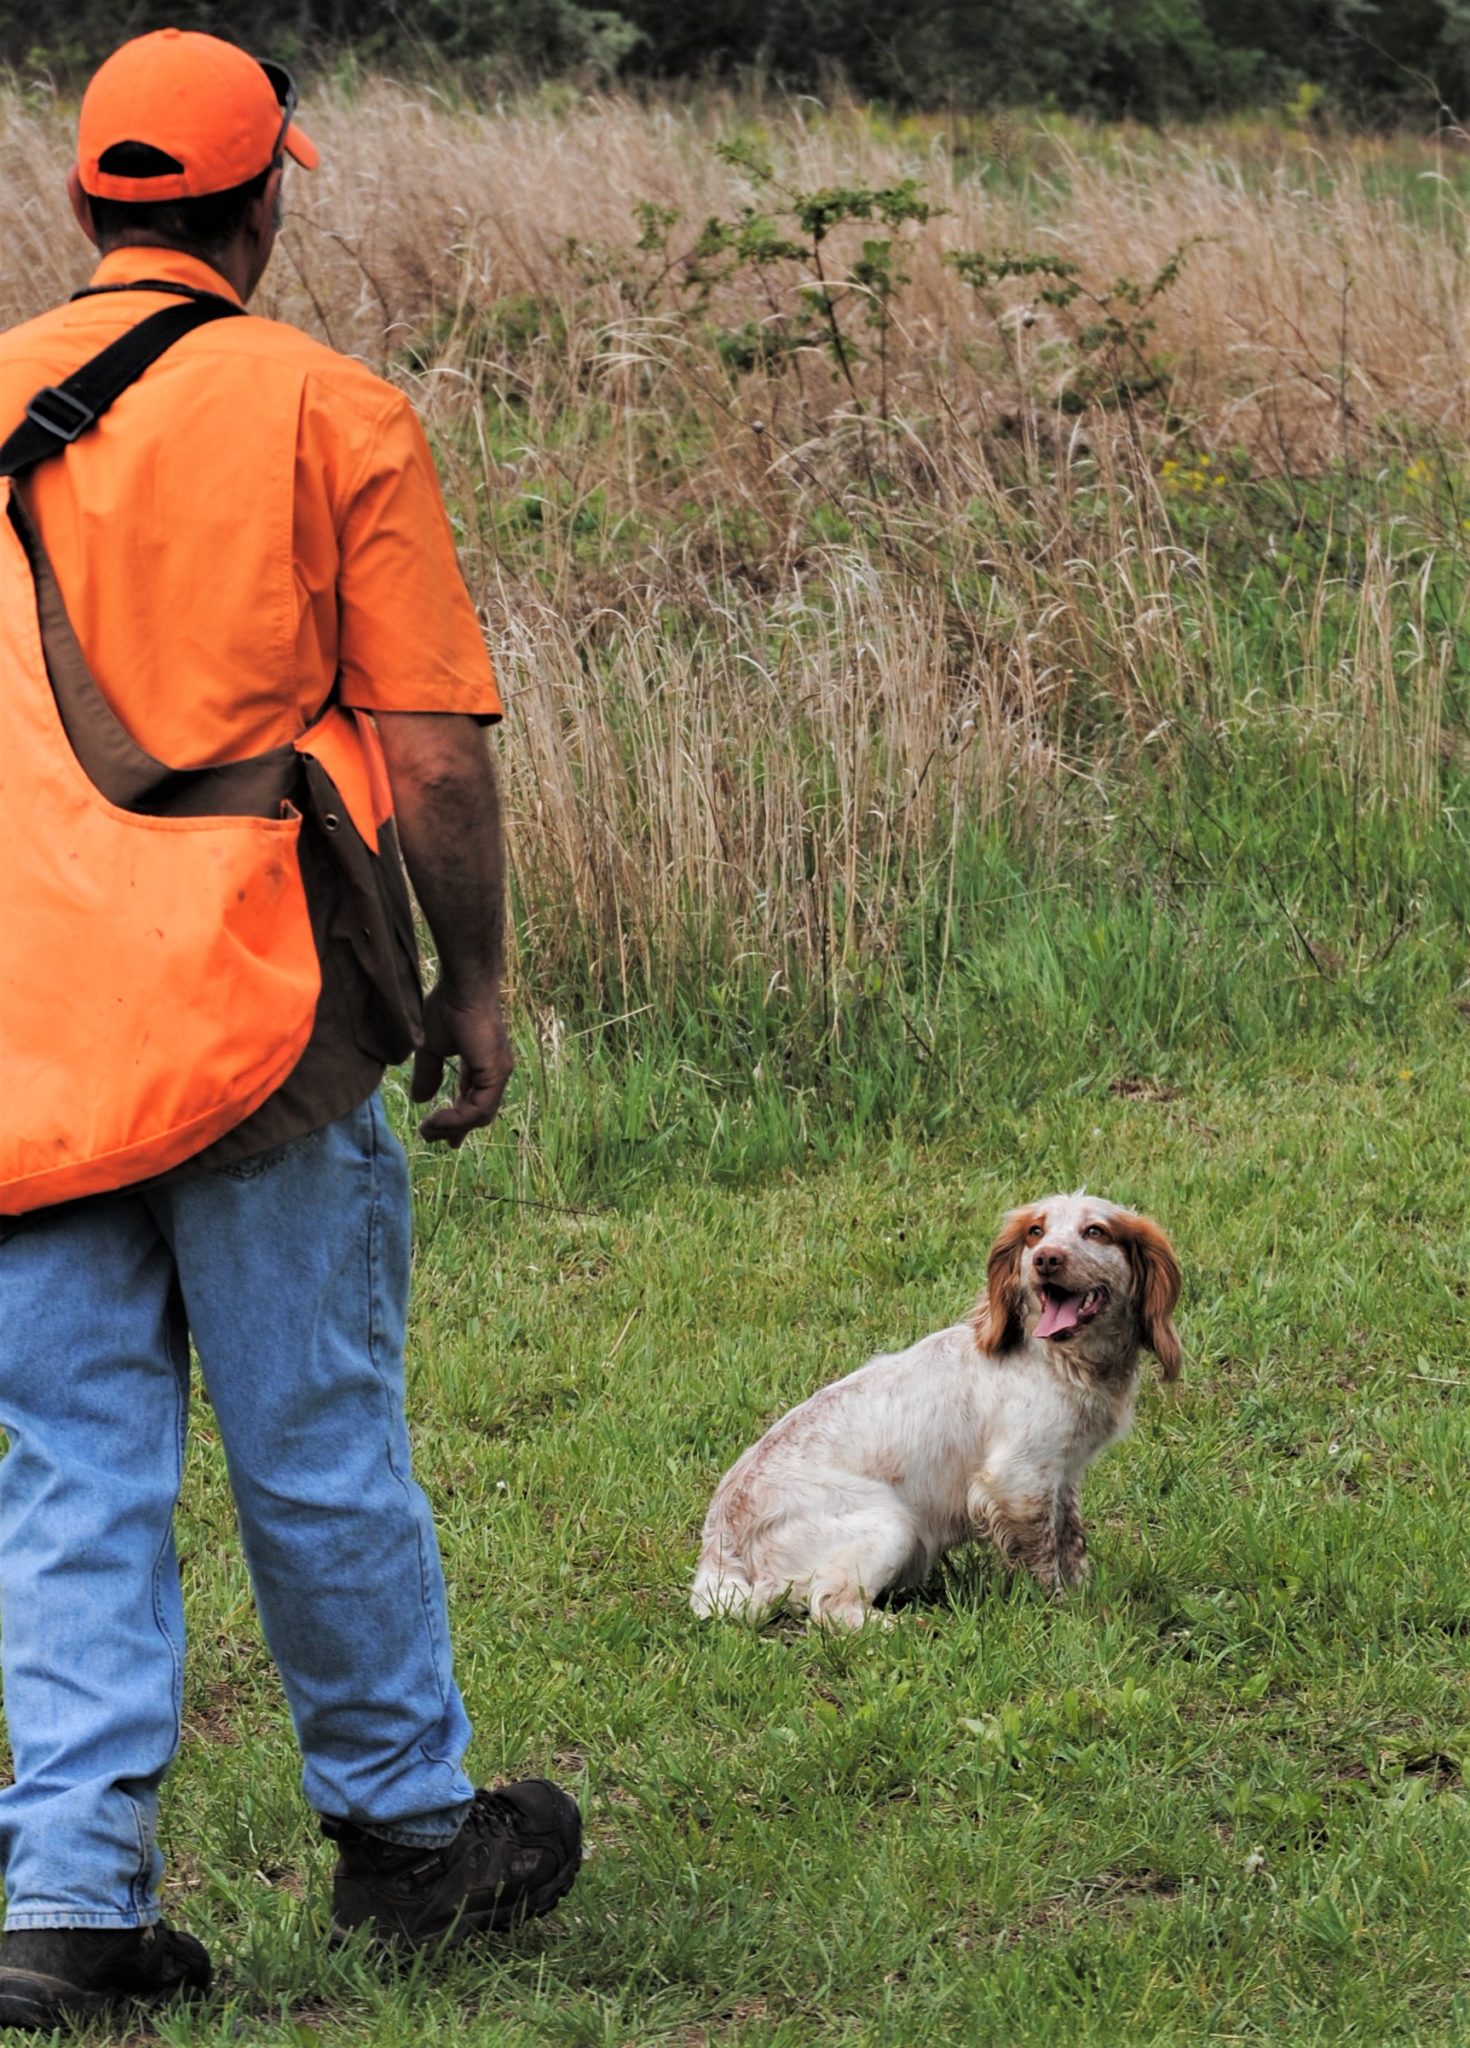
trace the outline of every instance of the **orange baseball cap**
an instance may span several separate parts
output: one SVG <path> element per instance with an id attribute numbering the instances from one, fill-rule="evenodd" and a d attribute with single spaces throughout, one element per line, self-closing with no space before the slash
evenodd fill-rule
<path id="1" fill-rule="evenodd" d="M 205 33 L 168 28 L 132 39 L 112 54 L 93 76 L 82 101 L 78 139 L 78 170 L 82 187 L 90 196 L 133 203 L 202 197 L 243 185 L 269 167 L 284 148 L 304 169 L 317 167 L 317 148 L 292 121 L 297 91 L 285 68 L 251 56 L 237 46 Z"/>

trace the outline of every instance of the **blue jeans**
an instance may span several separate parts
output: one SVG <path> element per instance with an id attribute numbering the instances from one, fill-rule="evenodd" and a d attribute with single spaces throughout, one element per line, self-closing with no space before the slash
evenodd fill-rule
<path id="1" fill-rule="evenodd" d="M 185 1445 L 191 1335 L 220 1431 L 259 1614 L 283 1683 L 304 1762 L 303 1791 L 315 1810 L 401 1841 L 441 1844 L 454 1836 L 473 1793 L 461 1765 L 470 1730 L 452 1673 L 441 1568 L 428 1505 L 412 1477 L 404 1411 L 403 1346 L 409 1266 L 409 1204 L 405 1162 L 376 1098 L 323 1130 L 232 1168 L 35 1216 L 0 1243 L 0 1421 L 10 1441 L 0 1472 L 0 1654 L 16 1781 L 0 1794 L 0 1850 L 11 1929 L 53 1925 L 129 1928 L 158 1918 L 162 1862 L 155 1845 L 157 1791 L 180 1740 L 183 1611 L 172 1529 Z"/>

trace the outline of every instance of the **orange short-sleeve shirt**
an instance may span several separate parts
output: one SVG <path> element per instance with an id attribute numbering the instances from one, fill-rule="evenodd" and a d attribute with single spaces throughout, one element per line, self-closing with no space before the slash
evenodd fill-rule
<path id="1" fill-rule="evenodd" d="M 360 365 L 287 325 L 253 316 L 210 323 L 174 344 L 72 448 L 39 466 L 24 488 L 83 649 L 109 702 L 142 747 L 179 768 L 242 758 L 297 738 L 336 689 L 340 702 L 366 710 L 500 715 L 501 705 L 479 624 L 465 589 L 429 448 L 407 398 Z M 38 388 L 59 382 L 119 334 L 173 299 L 127 288 L 80 299 L 0 335 L 0 437 L 11 431 Z M 176 251 L 124 247 L 102 258 L 92 284 L 127 287 L 151 277 L 233 297 L 229 285 L 205 263 Z"/>

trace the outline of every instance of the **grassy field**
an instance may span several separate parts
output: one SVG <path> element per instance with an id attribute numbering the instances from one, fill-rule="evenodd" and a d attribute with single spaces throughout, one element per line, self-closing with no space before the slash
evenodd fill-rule
<path id="1" fill-rule="evenodd" d="M 220 1952 L 223 1989 L 206 2011 L 163 2023 L 165 2041 L 453 2043 L 1455 2043 L 1470 2032 L 1465 1380 L 1470 1324 L 1470 661 L 1468 168 L 1455 137 L 1340 139 L 1263 122 L 1175 137 L 1022 121 L 906 124 L 860 110 L 543 95 L 494 110 L 349 77 L 311 97 L 324 171 L 294 184 L 268 302 L 411 389 L 436 442 L 465 568 L 504 673 L 520 1071 L 496 1130 L 452 1159 L 415 1153 L 419 1232 L 412 1370 L 420 1472 L 439 1510 L 480 1773 L 552 1770 L 585 1797 L 592 1855 L 564 1912 L 490 1954 L 404 1980 L 320 1950 L 327 1861 L 300 1804 L 284 1711 L 258 1641 L 207 1409 L 200 1409 L 181 1528 L 194 1640 L 188 1735 L 166 1821 L 177 1912 Z M 965 1310 L 1003 1208 L 1078 1183 L 1156 1214 L 1183 1257 L 1185 1371 L 1090 1482 L 1096 1577 L 1060 1605 L 966 1557 L 883 1632 L 855 1640 L 695 1626 L 683 1599 L 708 1492 L 737 1449 L 810 1387 Z M 22 318 L 82 279 L 61 196 L 67 111 L 20 87 L 0 97 L 0 159 L 17 204 L 0 318 Z"/>
<path id="2" fill-rule="evenodd" d="M 418 1158 L 422 1220 L 414 1362 L 418 1457 L 440 1516 L 479 1769 L 559 1772 L 585 1797 L 592 1854 L 568 1907 L 541 1931 L 408 1984 L 318 1949 L 328 1867 L 303 1811 L 276 1683 L 255 1638 L 216 1447 L 201 1415 L 184 1525 L 197 1654 L 167 1832 L 181 1913 L 224 1952 L 228 1989 L 207 2015 L 165 2025 L 166 2041 L 913 2043 L 1456 2042 L 1470 2025 L 1467 1596 L 1462 1508 L 1470 1255 L 1462 1177 L 1470 1028 L 1416 1031 L 1412 1053 L 1342 1033 L 1298 1060 L 1225 1067 L 1187 1087 L 1049 1091 L 1017 1110 L 976 1080 L 970 1133 L 932 1148 L 891 1140 L 844 1164 L 720 1190 L 694 1174 L 631 1204 L 552 1213 L 497 1203 L 490 1161 Z M 1017 1197 L 1083 1181 L 1146 1205 L 1172 1231 L 1186 1270 L 1184 1378 L 1176 1392 L 1146 1391 L 1135 1436 L 1098 1465 L 1089 1487 L 1097 1574 L 1063 1605 L 967 1555 L 885 1632 L 854 1640 L 693 1624 L 683 1602 L 699 1522 L 718 1471 L 772 1413 L 824 1379 L 963 1311 L 999 1210 Z"/>

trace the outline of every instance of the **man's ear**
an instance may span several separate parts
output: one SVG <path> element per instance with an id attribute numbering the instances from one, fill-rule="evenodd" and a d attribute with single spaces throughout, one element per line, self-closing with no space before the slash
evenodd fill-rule
<path id="1" fill-rule="evenodd" d="M 259 238 L 268 231 L 272 237 L 281 224 L 281 201 L 284 167 L 278 162 L 271 171 L 260 194 L 251 204 L 248 216 L 248 224 L 253 235 Z"/>
<path id="2" fill-rule="evenodd" d="M 67 170 L 66 185 L 69 199 L 74 216 L 83 233 L 93 246 L 100 249 L 100 239 L 93 216 L 89 197 L 82 188 L 78 168 L 74 164 Z"/>
<path id="3" fill-rule="evenodd" d="M 283 165 L 276 163 L 258 196 L 251 201 L 236 248 L 244 267 L 242 276 L 236 277 L 232 269 L 230 274 L 244 300 L 249 300 L 267 268 L 281 220 L 281 199 Z"/>

